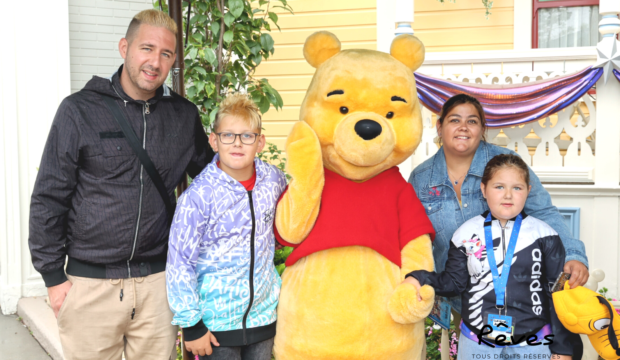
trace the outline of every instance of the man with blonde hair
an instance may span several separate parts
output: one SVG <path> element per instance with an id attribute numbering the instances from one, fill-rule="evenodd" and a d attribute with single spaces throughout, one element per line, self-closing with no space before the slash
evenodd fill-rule
<path id="1" fill-rule="evenodd" d="M 31 202 L 29 244 L 34 267 L 42 274 L 58 324 L 65 359 L 121 359 L 123 352 L 126 359 L 174 359 L 177 327 L 170 324 L 173 316 L 166 301 L 165 267 L 171 216 L 174 211 L 174 190 L 186 172 L 194 178 L 211 160 L 213 155 L 195 105 L 170 90 L 164 83 L 175 59 L 177 26 L 168 15 L 158 10 L 145 10 L 133 17 L 125 37 L 119 41 L 119 51 L 125 63 L 109 78 L 93 77 L 82 90 L 63 100 L 54 119 L 44 151 Z"/>

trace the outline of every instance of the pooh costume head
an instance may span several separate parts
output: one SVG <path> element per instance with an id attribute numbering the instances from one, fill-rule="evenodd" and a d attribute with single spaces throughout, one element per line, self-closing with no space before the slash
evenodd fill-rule
<path id="1" fill-rule="evenodd" d="M 566 284 L 564 290 L 552 294 L 553 300 L 557 315 L 561 323 L 570 331 L 577 334 L 583 334 L 588 335 L 590 342 L 601 358 L 608 360 L 612 360 L 620 359 L 619 339 L 620 337 L 620 317 L 615 311 L 608 300 L 593 291 L 581 286 L 571 289 Z"/>
<path id="2" fill-rule="evenodd" d="M 295 248 L 287 260 L 279 302 L 274 354 L 277 360 L 340 359 L 419 359 L 424 342 L 423 324 L 434 303 L 434 290 L 427 286 L 421 288 L 422 301 L 418 301 L 416 289 L 410 284 L 401 284 L 406 274 L 414 270 L 433 270 L 431 238 L 434 230 L 411 185 L 406 182 L 396 166 L 410 156 L 420 142 L 422 131 L 421 115 L 413 73 L 424 61 L 424 45 L 414 36 L 402 35 L 395 38 L 389 54 L 371 50 L 355 49 L 342 50 L 339 40 L 330 32 L 318 32 L 307 38 L 303 51 L 307 62 L 317 69 L 301 106 L 300 121 L 295 124 L 287 140 L 287 170 L 292 179 L 280 200 L 276 213 L 276 236 L 279 242 Z"/>
<path id="3" fill-rule="evenodd" d="M 318 32 L 308 38 L 304 47 L 304 56 L 310 65 L 317 69 L 302 106 L 300 116 L 316 133 L 321 144 L 325 166 L 349 179 L 364 180 L 402 162 L 410 156 L 420 142 L 422 131 L 421 115 L 413 73 L 424 61 L 424 46 L 416 37 L 404 35 L 397 37 L 392 44 L 390 54 L 365 49 L 342 50 L 339 40 L 330 32 Z"/>

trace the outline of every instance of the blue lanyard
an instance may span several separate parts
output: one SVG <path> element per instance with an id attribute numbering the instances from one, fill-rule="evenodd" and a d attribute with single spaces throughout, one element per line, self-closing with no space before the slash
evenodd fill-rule
<path id="1" fill-rule="evenodd" d="M 522 215 L 518 214 L 514 223 L 511 236 L 504 259 L 501 277 L 499 276 L 497 264 L 494 253 L 492 230 L 492 217 L 490 211 L 486 218 L 484 227 L 485 231 L 485 240 L 488 263 L 493 276 L 493 280 L 496 297 L 496 307 L 501 310 L 505 305 L 505 292 L 510 270 L 515 249 L 522 222 Z"/>

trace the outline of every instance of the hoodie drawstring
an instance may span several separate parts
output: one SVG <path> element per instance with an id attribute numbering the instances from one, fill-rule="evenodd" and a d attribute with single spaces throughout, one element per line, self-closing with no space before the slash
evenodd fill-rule
<path id="1" fill-rule="evenodd" d="M 133 306 L 131 315 L 131 319 L 133 320 L 135 315 L 137 294 L 136 291 L 135 284 L 136 282 L 141 283 L 144 281 L 144 277 L 141 277 L 137 278 L 131 278 L 132 283 L 133 297 Z M 120 295 L 119 297 L 121 302 L 122 302 L 124 294 L 123 293 L 124 285 L 123 280 L 125 279 L 110 279 L 110 282 L 112 285 L 116 285 L 120 283 L 121 287 L 120 291 Z"/>

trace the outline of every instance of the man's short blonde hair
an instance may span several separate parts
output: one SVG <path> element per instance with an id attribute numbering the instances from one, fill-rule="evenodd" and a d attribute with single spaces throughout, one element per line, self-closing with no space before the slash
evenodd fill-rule
<path id="1" fill-rule="evenodd" d="M 227 95 L 221 103 L 214 122 L 213 125 L 213 131 L 217 131 L 222 119 L 227 116 L 234 116 L 240 119 L 253 129 L 258 129 L 258 133 L 261 133 L 261 118 L 258 107 L 252 99 L 247 94 L 235 93 Z"/>
<path id="2" fill-rule="evenodd" d="M 173 33 L 176 40 L 177 32 L 178 32 L 177 25 L 173 19 L 167 13 L 154 9 L 147 9 L 149 10 L 144 10 L 135 15 L 131 21 L 127 30 L 125 37 L 130 44 L 141 24 L 147 24 L 156 27 L 163 27 Z"/>

